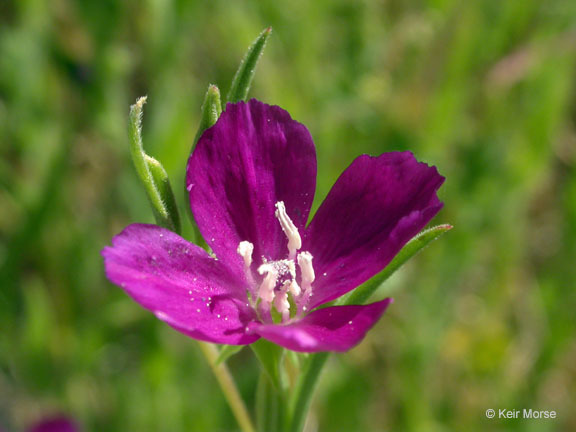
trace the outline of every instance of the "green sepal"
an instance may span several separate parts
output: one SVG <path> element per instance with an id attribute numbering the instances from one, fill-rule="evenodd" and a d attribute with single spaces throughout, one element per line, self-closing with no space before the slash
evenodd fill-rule
<path id="1" fill-rule="evenodd" d="M 393 274 L 405 263 L 432 242 L 451 229 L 452 225 L 444 224 L 427 229 L 419 233 L 406 244 L 391 262 L 387 265 L 385 269 L 364 284 L 357 288 L 336 303 L 340 305 L 349 305 L 364 304 L 377 289 Z"/>
<path id="2" fill-rule="evenodd" d="M 160 162 L 146 154 L 143 148 L 141 133 L 143 106 L 146 101 L 147 97 L 140 97 L 135 104 L 130 107 L 130 148 L 133 162 L 139 177 L 145 188 L 148 197 L 152 207 L 157 224 L 180 234 L 180 219 L 179 214 L 168 176 Z"/>
<path id="3" fill-rule="evenodd" d="M 219 117 L 222 111 L 220 93 L 219 89 L 216 85 L 210 84 L 207 89 L 201 111 L 201 117 L 198 129 L 194 141 L 194 145 L 199 140 L 203 132 L 215 124 Z"/>
<path id="4" fill-rule="evenodd" d="M 262 54 L 269 36 L 273 28 L 269 27 L 262 32 L 255 40 L 246 53 L 234 77 L 229 91 L 227 97 L 227 102 L 236 102 L 246 100 L 259 59 Z"/>
<path id="5" fill-rule="evenodd" d="M 231 357 L 240 352 L 246 346 L 244 345 L 223 345 L 219 352 L 219 354 L 215 362 L 215 365 L 219 365 L 222 363 L 226 361 Z"/>
<path id="6" fill-rule="evenodd" d="M 284 349 L 283 348 L 264 339 L 260 339 L 250 345 L 250 346 L 269 377 L 275 389 L 279 392 L 282 388 L 283 379 L 282 372 L 282 368 L 281 364 L 283 360 Z"/>

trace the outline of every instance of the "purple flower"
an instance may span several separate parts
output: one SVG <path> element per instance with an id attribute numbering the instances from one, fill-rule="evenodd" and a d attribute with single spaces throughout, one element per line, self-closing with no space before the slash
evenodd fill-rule
<path id="1" fill-rule="evenodd" d="M 212 255 L 168 230 L 152 225 L 132 224 L 113 239 L 113 246 L 103 250 L 108 279 L 120 286 L 135 300 L 178 331 L 200 340 L 226 344 L 250 344 L 261 337 L 292 350 L 305 352 L 345 351 L 358 344 L 383 313 L 391 299 L 365 305 L 319 307 L 345 294 L 380 272 L 410 239 L 420 231 L 443 206 L 435 193 L 445 179 L 434 168 L 418 162 L 410 152 L 385 153 L 377 157 L 359 156 L 340 176 L 310 223 L 306 226 L 315 191 L 316 175 L 315 147 L 308 130 L 280 108 L 253 100 L 228 105 L 215 125 L 204 132 L 188 162 L 187 182 L 192 212 L 202 234 L 213 251 Z"/>
<path id="2" fill-rule="evenodd" d="M 45 419 L 35 425 L 29 429 L 29 432 L 78 432 L 79 428 L 74 421 L 64 416 L 60 416 L 56 417 Z"/>

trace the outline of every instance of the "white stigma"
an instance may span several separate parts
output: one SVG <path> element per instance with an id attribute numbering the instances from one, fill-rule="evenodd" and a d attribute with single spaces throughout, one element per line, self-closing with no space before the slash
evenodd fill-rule
<path id="1" fill-rule="evenodd" d="M 243 258 L 245 267 L 247 269 L 251 266 L 252 262 L 252 254 L 254 249 L 254 245 L 251 243 L 247 241 L 244 241 L 240 242 L 237 249 L 237 253 Z"/>
<path id="2" fill-rule="evenodd" d="M 288 245 L 287 245 L 289 252 L 289 259 L 292 260 L 295 258 L 297 250 L 299 250 L 302 246 L 302 242 L 298 230 L 288 215 L 283 201 L 278 201 L 275 206 L 276 207 L 275 216 L 279 221 L 282 229 L 288 239 Z"/>

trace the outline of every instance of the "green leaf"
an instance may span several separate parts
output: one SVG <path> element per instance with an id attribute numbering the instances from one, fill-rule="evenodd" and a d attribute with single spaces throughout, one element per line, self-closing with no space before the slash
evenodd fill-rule
<path id="1" fill-rule="evenodd" d="M 160 162 L 145 153 L 143 147 L 141 135 L 141 130 L 143 107 L 146 101 L 147 97 L 140 97 L 135 104 L 130 107 L 130 133 L 131 143 L 130 148 L 133 162 L 139 177 L 143 184 L 150 202 L 158 225 L 169 229 L 180 234 L 180 220 L 178 211 L 170 183 L 166 172 Z"/>
<path id="2" fill-rule="evenodd" d="M 262 32 L 260 34 L 249 48 L 242 61 L 233 79 L 231 87 L 227 96 L 227 101 L 232 102 L 236 102 L 246 100 L 259 59 L 265 47 L 268 38 L 273 28 L 269 27 Z"/>
<path id="3" fill-rule="evenodd" d="M 279 392 L 282 388 L 282 379 L 283 381 L 281 365 L 284 352 L 283 348 L 264 339 L 260 339 L 251 345 L 250 346 L 263 367 L 275 388 Z"/>
<path id="4" fill-rule="evenodd" d="M 430 228 L 421 232 L 409 241 L 389 264 L 384 270 L 361 286 L 357 288 L 336 303 L 342 305 L 364 304 L 375 291 L 393 274 L 405 263 L 432 242 L 451 229 L 451 225 L 445 224 Z"/>
<path id="5" fill-rule="evenodd" d="M 244 345 L 225 345 L 220 349 L 219 354 L 215 362 L 216 366 L 228 360 L 229 358 L 238 353 L 246 346 Z"/>
<path id="6" fill-rule="evenodd" d="M 222 111 L 220 93 L 219 89 L 216 85 L 210 84 L 205 95 L 204 101 L 202 106 L 202 110 L 200 122 L 194 141 L 196 144 L 204 131 L 215 124 L 219 117 Z"/>

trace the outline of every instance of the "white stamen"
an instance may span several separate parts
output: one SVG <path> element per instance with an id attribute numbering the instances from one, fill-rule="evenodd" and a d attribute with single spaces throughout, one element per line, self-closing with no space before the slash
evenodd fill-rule
<path id="1" fill-rule="evenodd" d="M 270 263 L 266 263 L 261 265 L 258 269 L 258 273 L 261 275 L 267 274 L 261 284 L 259 289 L 258 296 L 264 301 L 269 303 L 273 301 L 275 296 L 274 289 L 276 285 L 278 277 L 278 272 L 276 268 Z"/>
<path id="2" fill-rule="evenodd" d="M 283 201 L 278 201 L 276 205 L 275 217 L 279 220 L 283 231 L 288 239 L 289 260 L 294 259 L 297 250 L 301 249 L 302 243 L 301 238 L 299 234 L 298 230 L 292 221 L 287 214 L 285 206 Z"/>
<path id="3" fill-rule="evenodd" d="M 269 257 L 261 256 L 262 263 L 257 269 L 262 281 L 257 286 L 251 267 L 253 262 L 254 245 L 247 241 L 240 242 L 236 252 L 243 258 L 247 280 L 250 286 L 249 295 L 252 306 L 256 308 L 260 317 L 266 322 L 272 322 L 271 308 L 275 308 L 282 318 L 282 322 L 290 321 L 290 310 L 292 301 L 297 310 L 297 316 L 301 316 L 306 311 L 309 298 L 312 294 L 312 284 L 315 280 L 315 272 L 312 264 L 313 256 L 307 251 L 298 252 L 302 247 L 302 241 L 298 229 L 288 215 L 284 202 L 280 201 L 275 204 L 276 209 L 275 214 L 287 239 L 288 257 L 268 262 Z M 300 284 L 297 280 L 296 262 L 300 270 Z"/>
<path id="4" fill-rule="evenodd" d="M 288 287 L 291 282 L 289 281 L 285 281 L 283 287 L 283 289 L 278 293 L 274 299 L 274 305 L 276 309 L 282 316 L 282 321 L 285 322 L 290 318 L 290 305 L 287 292 Z"/>
<path id="5" fill-rule="evenodd" d="M 301 293 L 301 289 L 296 280 L 292 280 L 289 287 L 289 291 L 291 292 L 294 297 L 298 297 Z"/>
<path id="6" fill-rule="evenodd" d="M 289 273 L 292 278 L 292 279 L 296 278 L 296 271 L 295 262 L 292 260 L 284 260 L 287 266 Z"/>
<path id="7" fill-rule="evenodd" d="M 297 258 L 299 267 L 301 271 L 302 277 L 302 285 L 304 289 L 309 288 L 314 281 L 315 277 L 314 269 L 312 264 L 313 256 L 309 252 L 305 251 L 299 254 Z"/>
<path id="8" fill-rule="evenodd" d="M 247 269 L 251 266 L 252 262 L 252 254 L 254 249 L 254 245 L 251 243 L 247 241 L 244 241 L 240 242 L 237 249 L 237 253 L 243 258 L 245 267 Z"/>

